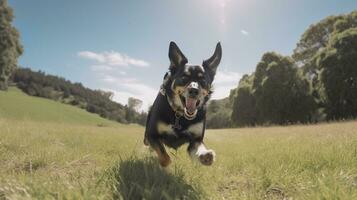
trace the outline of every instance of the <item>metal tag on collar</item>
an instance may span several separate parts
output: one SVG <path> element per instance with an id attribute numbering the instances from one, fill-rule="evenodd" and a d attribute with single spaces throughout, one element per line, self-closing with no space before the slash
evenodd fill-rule
<path id="1" fill-rule="evenodd" d="M 181 114 L 177 112 L 175 112 L 175 122 L 173 126 L 172 127 L 173 129 L 180 130 L 182 127 L 179 122 L 179 120 L 181 116 Z"/>

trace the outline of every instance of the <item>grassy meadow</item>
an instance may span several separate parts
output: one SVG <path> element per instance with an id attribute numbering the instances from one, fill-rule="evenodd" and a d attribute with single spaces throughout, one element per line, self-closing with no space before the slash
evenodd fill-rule
<path id="1" fill-rule="evenodd" d="M 210 167 L 202 166 L 190 160 L 186 152 L 186 146 L 177 151 L 170 150 L 172 165 L 166 169 L 159 167 L 154 155 L 142 142 L 144 128 L 137 125 L 123 125 L 106 120 L 77 108 L 45 99 L 28 96 L 16 89 L 12 88 L 7 92 L 0 92 L 0 199 L 208 199 L 353 199 L 357 199 L 357 121 L 306 126 L 298 126 L 212 130 L 207 130 L 205 139 L 207 146 L 215 150 L 217 155 L 216 162 Z"/>

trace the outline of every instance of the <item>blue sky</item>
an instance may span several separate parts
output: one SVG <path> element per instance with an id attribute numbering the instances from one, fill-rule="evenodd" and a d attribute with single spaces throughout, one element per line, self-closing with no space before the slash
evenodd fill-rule
<path id="1" fill-rule="evenodd" d="M 236 86 L 242 74 L 253 72 L 264 51 L 276 51 L 285 55 L 290 55 L 301 35 L 311 23 L 315 23 L 327 16 L 350 12 L 357 9 L 357 0 L 351 0 L 201 0 L 181 0 L 177 1 L 159 0 L 130 0 L 126 1 L 118 0 L 30 0 L 9 0 L 10 5 L 14 8 L 16 17 L 14 24 L 21 33 L 21 39 L 25 49 L 25 53 L 20 59 L 20 65 L 64 77 L 69 80 L 82 83 L 86 86 L 95 89 L 103 89 L 113 91 L 115 95 L 114 100 L 124 103 L 131 96 L 144 100 L 144 110 L 154 99 L 169 64 L 167 54 L 169 42 L 174 40 L 188 58 L 190 63 L 196 63 L 201 64 L 202 60 L 210 57 L 218 40 L 222 42 L 223 58 L 216 77 L 214 98 L 220 98 L 228 96 L 230 89 Z"/>

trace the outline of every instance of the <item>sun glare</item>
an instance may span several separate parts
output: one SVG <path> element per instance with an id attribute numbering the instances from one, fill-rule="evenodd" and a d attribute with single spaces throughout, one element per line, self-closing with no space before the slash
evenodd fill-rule
<path id="1" fill-rule="evenodd" d="M 226 23 L 227 14 L 226 13 L 226 7 L 230 0 L 213 0 L 214 7 L 217 8 L 219 17 L 219 20 L 222 25 L 225 25 Z"/>

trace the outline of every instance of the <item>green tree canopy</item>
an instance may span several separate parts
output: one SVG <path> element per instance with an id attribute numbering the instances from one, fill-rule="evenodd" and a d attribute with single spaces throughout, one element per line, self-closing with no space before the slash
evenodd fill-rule
<path id="1" fill-rule="evenodd" d="M 233 109 L 232 113 L 231 118 L 235 125 L 242 126 L 252 126 L 256 124 L 257 122 L 257 114 L 255 98 L 253 95 L 252 90 L 252 83 L 254 79 L 254 74 L 250 75 L 244 75 L 240 81 L 237 89 L 237 93 L 233 101 Z"/>
<path id="2" fill-rule="evenodd" d="M 331 39 L 327 47 L 315 57 L 314 61 L 320 71 L 319 78 L 321 91 L 321 95 L 325 101 L 325 106 L 327 117 L 331 119 L 349 118 L 357 116 L 357 28 L 350 28 L 350 29 L 334 35 Z"/>
<path id="3" fill-rule="evenodd" d="M 330 16 L 324 19 L 317 23 L 310 26 L 303 34 L 301 38 L 296 47 L 292 56 L 296 62 L 304 67 L 305 72 L 316 74 L 316 66 L 311 62 L 315 55 L 319 52 L 326 48 L 330 39 L 333 35 L 344 31 L 350 28 L 357 27 L 357 11 L 350 12 L 352 13 L 342 15 L 334 16 Z"/>
<path id="4" fill-rule="evenodd" d="M 258 122 L 261 123 L 284 124 L 292 122 L 305 122 L 309 121 L 314 105 L 314 101 L 310 93 L 310 85 L 308 81 L 302 78 L 293 60 L 289 57 L 285 57 L 273 52 L 269 52 L 264 54 L 261 61 L 257 66 L 257 67 L 253 82 L 253 94 L 256 100 L 256 108 L 258 112 Z"/>
<path id="5" fill-rule="evenodd" d="M 23 53 L 23 49 L 20 43 L 20 39 L 19 33 L 11 24 L 14 17 L 13 11 L 8 5 L 7 0 L 0 0 L 0 90 L 6 90 L 8 86 L 8 80 L 11 74 L 17 66 L 17 60 L 19 56 Z"/>

